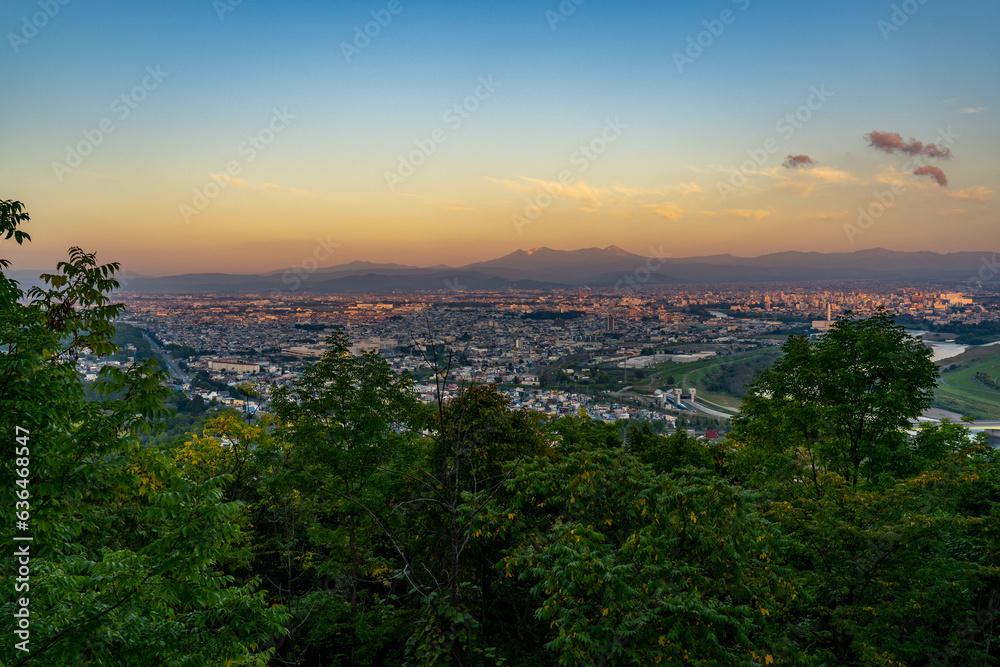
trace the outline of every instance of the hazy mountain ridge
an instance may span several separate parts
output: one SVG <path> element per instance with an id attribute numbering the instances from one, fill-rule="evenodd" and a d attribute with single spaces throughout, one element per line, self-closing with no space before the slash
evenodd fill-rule
<path id="1" fill-rule="evenodd" d="M 611 287 L 615 285 L 754 282 L 782 282 L 859 279 L 956 281 L 956 285 L 975 276 L 984 259 L 994 253 L 972 252 L 941 253 L 892 251 L 880 248 L 836 253 L 787 251 L 754 257 L 738 257 L 730 254 L 690 257 L 646 257 L 613 246 L 566 251 L 544 247 L 515 251 L 502 257 L 454 268 L 442 266 L 425 267 L 360 261 L 308 270 L 296 267 L 260 274 L 192 273 L 157 278 L 126 273 L 123 290 L 154 293 L 199 292 L 275 292 L 342 293 L 483 290 L 513 288 L 549 289 L 574 286 Z M 20 270 L 8 273 L 26 288 L 37 283 L 38 272 Z"/>

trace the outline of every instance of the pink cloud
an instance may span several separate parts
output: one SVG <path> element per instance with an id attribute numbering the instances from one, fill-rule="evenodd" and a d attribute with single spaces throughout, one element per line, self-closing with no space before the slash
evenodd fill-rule
<path id="1" fill-rule="evenodd" d="M 919 176 L 926 175 L 932 178 L 942 187 L 946 187 L 948 182 L 944 172 L 939 168 L 931 166 L 924 166 L 915 169 L 913 173 Z"/>
<path id="2" fill-rule="evenodd" d="M 811 159 L 808 155 L 793 155 L 789 154 L 783 163 L 783 166 L 787 168 L 794 168 L 802 166 L 810 166 L 815 164 L 815 161 Z"/>
<path id="3" fill-rule="evenodd" d="M 946 159 L 951 158 L 951 152 L 949 148 L 939 146 L 933 143 L 925 145 L 921 142 L 911 138 L 908 143 L 897 133 L 873 131 L 865 136 L 870 146 L 887 153 L 898 152 L 911 155 L 924 155 L 930 157 Z"/>

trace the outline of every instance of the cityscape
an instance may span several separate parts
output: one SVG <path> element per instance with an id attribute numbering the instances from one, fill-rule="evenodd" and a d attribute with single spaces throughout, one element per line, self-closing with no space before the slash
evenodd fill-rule
<path id="1" fill-rule="evenodd" d="M 325 352 L 324 338 L 335 329 L 343 330 L 352 342 L 350 353 L 376 352 L 390 361 L 393 371 L 410 373 L 424 402 L 453 396 L 461 386 L 496 384 L 519 406 L 549 415 L 586 414 L 605 421 L 652 419 L 676 428 L 678 417 L 711 417 L 716 433 L 738 409 L 739 386 L 719 395 L 687 382 L 688 364 L 714 358 L 718 364 L 737 363 L 780 346 L 790 333 L 819 337 L 841 316 L 867 317 L 881 309 L 912 322 L 909 328 L 1000 325 L 1000 295 L 988 292 L 945 292 L 943 286 L 829 285 L 774 284 L 753 286 L 732 285 L 604 290 L 519 291 L 515 290 L 363 295 L 243 294 L 164 295 L 121 292 L 127 310 L 123 321 L 148 333 L 165 359 L 171 359 L 171 386 L 193 397 L 202 396 L 228 406 L 257 411 L 270 386 L 292 383 L 305 367 Z M 191 384 L 191 377 L 202 370 L 214 381 L 234 385 L 249 381 L 260 386 L 265 394 L 247 401 Z M 954 342 L 956 333 L 920 333 L 935 350 L 934 361 L 956 356 L 967 348 Z M 123 363 L 81 360 L 87 379 L 95 379 L 102 363 Z M 966 415 L 936 407 L 926 414 L 958 419 Z M 602 370 L 613 386 L 595 381 Z"/>
<path id="2" fill-rule="evenodd" d="M 699 0 L 506 0 L 502 2 L 187 0 L 4 0 L 0 15 L 0 667 L 952 667 L 1000 663 L 1000 0 Z"/>

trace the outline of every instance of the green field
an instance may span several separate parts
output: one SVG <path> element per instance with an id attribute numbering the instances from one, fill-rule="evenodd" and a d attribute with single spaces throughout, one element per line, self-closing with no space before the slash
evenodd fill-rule
<path id="1" fill-rule="evenodd" d="M 973 416 L 979 419 L 1000 419 L 1000 393 L 987 388 L 975 379 L 975 374 L 981 372 L 994 379 L 1000 378 L 1000 346 L 985 348 L 977 348 L 952 359 L 945 360 L 942 365 L 950 370 L 942 374 L 935 397 L 935 406 Z"/>
<path id="2" fill-rule="evenodd" d="M 738 410 L 741 402 L 738 398 L 724 394 L 711 392 L 704 389 L 703 382 L 704 376 L 711 368 L 719 365 L 735 363 L 756 358 L 771 352 L 771 348 L 764 348 L 724 357 L 684 363 L 673 363 L 669 362 L 658 364 L 647 370 L 647 379 L 634 385 L 652 391 L 656 389 L 668 389 L 674 386 L 681 386 L 683 377 L 687 375 L 688 386 L 697 388 L 699 398 L 710 405 Z M 676 382 L 670 385 L 667 381 L 672 376 Z"/>
<path id="3" fill-rule="evenodd" d="M 729 408 L 735 410 L 739 409 L 741 402 L 739 398 L 719 393 L 709 392 L 703 385 L 703 378 L 710 370 L 714 366 L 721 362 L 717 361 L 716 363 L 693 371 L 687 378 L 688 386 L 696 387 L 698 399 L 710 404 L 713 403 L 724 408 Z M 732 359 L 728 356 L 725 360 Z"/>

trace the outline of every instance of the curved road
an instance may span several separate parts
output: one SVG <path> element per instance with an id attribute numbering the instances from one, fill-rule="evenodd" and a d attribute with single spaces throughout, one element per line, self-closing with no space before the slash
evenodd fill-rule
<path id="1" fill-rule="evenodd" d="M 721 412 L 707 407 L 692 400 L 688 402 L 693 408 L 708 415 L 718 418 L 729 419 L 736 413 L 731 413 Z M 689 392 L 687 381 L 689 375 L 697 371 L 713 368 L 721 364 L 718 363 L 698 369 L 691 370 L 682 377 L 682 388 L 685 393 Z"/>

